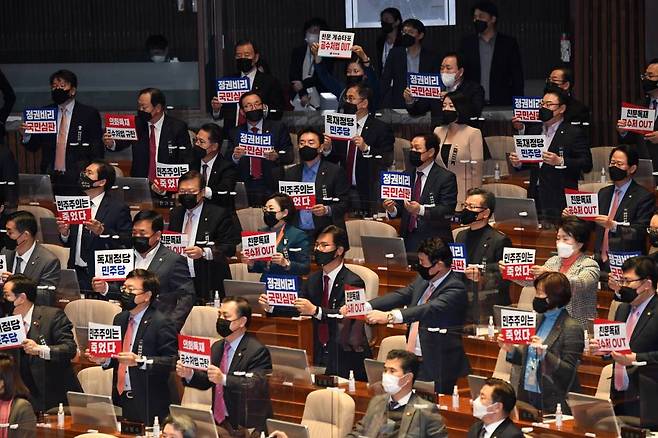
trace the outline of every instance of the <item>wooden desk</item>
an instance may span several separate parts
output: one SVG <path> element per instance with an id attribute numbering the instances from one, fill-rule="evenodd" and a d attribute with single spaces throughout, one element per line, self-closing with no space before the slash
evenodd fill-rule
<path id="1" fill-rule="evenodd" d="M 248 332 L 254 335 L 265 345 L 273 345 L 306 350 L 309 363 L 313 364 L 313 323 L 310 317 L 295 318 L 271 317 L 261 316 L 255 313 L 252 317 L 250 326 Z"/>
<path id="2" fill-rule="evenodd" d="M 98 426 L 73 424 L 71 416 L 66 416 L 64 429 L 57 429 L 57 415 L 49 415 L 44 422 L 50 427 L 37 427 L 36 434 L 35 436 L 40 438 L 53 437 L 62 438 L 75 437 L 81 434 L 87 433 L 88 430 L 92 429 L 118 437 L 123 437 L 127 438 L 130 437 L 134 438 L 136 436 L 132 435 L 122 434 L 104 430 L 99 430 Z"/>

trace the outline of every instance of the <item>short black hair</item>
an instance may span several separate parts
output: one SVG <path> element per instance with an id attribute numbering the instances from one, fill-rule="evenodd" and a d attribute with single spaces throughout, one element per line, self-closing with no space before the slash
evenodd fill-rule
<path id="1" fill-rule="evenodd" d="M 36 302 L 37 294 L 37 284 L 35 281 L 23 274 L 18 273 L 12 275 L 7 279 L 6 283 L 10 283 L 13 285 L 12 289 L 12 293 L 16 296 L 22 293 L 26 295 L 27 299 L 32 303 Z"/>
<path id="2" fill-rule="evenodd" d="M 147 50 L 158 49 L 163 50 L 168 47 L 168 40 L 163 35 L 159 34 L 152 34 L 146 39 L 145 46 Z"/>
<path id="3" fill-rule="evenodd" d="M 394 349 L 387 352 L 386 360 L 400 360 L 401 362 L 402 369 L 405 374 L 412 373 L 414 382 L 418 373 L 420 363 L 417 356 L 413 353 L 402 349 Z"/>
<path id="4" fill-rule="evenodd" d="M 320 144 L 324 143 L 324 134 L 317 129 L 309 126 L 309 127 L 302 128 L 298 133 L 298 139 L 300 139 L 303 134 L 311 133 L 312 134 L 316 135 L 318 139 Z"/>
<path id="5" fill-rule="evenodd" d="M 639 155 L 635 147 L 631 145 L 625 144 L 620 144 L 612 149 L 609 156 L 609 160 L 611 160 L 614 153 L 619 151 L 625 154 L 627 158 L 627 162 L 629 167 L 635 165 L 639 165 Z"/>
<path id="6" fill-rule="evenodd" d="M 166 99 L 164 94 L 161 90 L 157 88 L 150 87 L 140 90 L 138 96 L 144 95 L 145 94 L 149 94 L 150 98 L 151 104 L 154 107 L 161 104 L 162 110 L 166 109 Z"/>
<path id="7" fill-rule="evenodd" d="M 221 144 L 223 140 L 223 131 L 221 127 L 215 123 L 207 123 L 203 125 L 198 129 L 208 133 L 208 136 L 211 143 Z"/>
<path id="8" fill-rule="evenodd" d="M 129 279 L 133 278 L 137 278 L 142 280 L 142 287 L 144 290 L 144 292 L 148 291 L 152 293 L 151 302 L 155 300 L 159 293 L 160 289 L 160 284 L 158 278 L 156 274 L 148 270 L 144 269 L 135 269 L 128 273 L 126 278 Z"/>
<path id="9" fill-rule="evenodd" d="M 235 302 L 237 306 L 237 310 L 239 317 L 246 317 L 247 320 L 246 327 L 249 327 L 251 321 L 252 313 L 252 309 L 249 303 L 245 298 L 237 296 L 226 296 L 222 301 L 222 303 L 231 302 Z"/>
<path id="10" fill-rule="evenodd" d="M 243 102 L 246 97 L 253 96 L 258 96 L 260 99 L 262 104 L 263 103 L 263 99 L 261 93 L 257 91 L 253 90 L 245 93 L 240 96 L 239 103 L 239 107 L 242 108 L 243 106 Z"/>
<path id="11" fill-rule="evenodd" d="M 581 252 L 586 252 L 587 246 L 590 236 L 590 227 L 585 221 L 575 216 L 566 216 L 561 218 L 558 224 L 558 229 L 562 229 L 566 233 L 575 239 L 577 243 L 582 243 Z"/>
<path id="12" fill-rule="evenodd" d="M 656 288 L 658 281 L 658 268 L 652 258 L 648 256 L 638 256 L 627 259 L 622 265 L 622 272 L 626 272 L 632 269 L 640 279 L 650 279 L 654 288 Z"/>
<path id="13" fill-rule="evenodd" d="M 491 397 L 493 403 L 502 403 L 504 411 L 509 415 L 515 406 L 516 402 L 516 394 L 513 386 L 508 382 L 498 378 L 491 377 L 486 379 L 484 384 L 493 388 Z"/>
<path id="14" fill-rule="evenodd" d="M 652 59 L 648 61 L 647 66 L 655 64 L 658 64 L 658 58 L 652 58 Z"/>
<path id="15" fill-rule="evenodd" d="M 471 16 L 473 15 L 476 9 L 487 13 L 492 16 L 498 17 L 498 8 L 493 2 L 489 1 L 480 1 L 474 5 L 471 9 Z"/>
<path id="16" fill-rule="evenodd" d="M 335 225 L 328 225 L 320 231 L 317 235 L 318 237 L 324 234 L 328 234 L 332 235 L 333 240 L 336 247 L 343 247 L 344 251 L 342 257 L 345 257 L 345 253 L 350 249 L 349 243 L 349 239 L 346 231 L 342 228 Z"/>
<path id="17" fill-rule="evenodd" d="M 551 94 L 557 97 L 559 105 L 568 105 L 570 99 L 568 95 L 561 89 L 557 88 L 551 88 L 544 92 L 546 93 L 543 94 Z"/>
<path id="18" fill-rule="evenodd" d="M 53 85 L 52 84 L 55 79 L 60 79 L 65 81 L 69 83 L 72 87 L 77 88 L 78 82 L 76 74 L 69 70 L 65 69 L 60 69 L 51 74 L 49 78 L 49 84 Z"/>
<path id="19" fill-rule="evenodd" d="M 368 99 L 370 103 L 371 99 L 372 101 L 373 92 L 371 88 L 367 84 L 363 82 L 359 82 L 359 83 L 349 86 L 348 89 L 356 89 L 356 91 L 358 95 L 361 99 Z"/>
<path id="20" fill-rule="evenodd" d="M 466 97 L 463 93 L 456 91 L 447 93 L 445 97 L 449 97 L 453 104 L 457 113 L 457 122 L 461 124 L 465 124 L 469 123 L 474 111 L 470 99 Z"/>
<path id="21" fill-rule="evenodd" d="M 452 51 L 446 53 L 443 57 L 443 59 L 447 58 L 448 57 L 454 57 L 456 60 L 457 67 L 458 69 L 463 67 L 463 58 L 458 52 Z"/>
<path id="22" fill-rule="evenodd" d="M 413 18 L 409 18 L 411 19 L 404 20 L 400 27 L 403 28 L 406 26 L 410 26 L 416 30 L 420 33 L 425 33 L 426 31 L 425 25 L 420 20 Z"/>
<path id="23" fill-rule="evenodd" d="M 320 28 L 320 30 L 326 30 L 328 27 L 327 23 L 323 18 L 317 17 L 312 17 L 303 24 L 303 32 L 304 34 L 312 27 L 316 26 Z"/>
<path id="24" fill-rule="evenodd" d="M 434 149 L 434 157 L 436 157 L 440 147 L 440 144 L 437 136 L 432 132 L 423 132 L 415 134 L 411 137 L 411 141 L 416 138 L 419 137 L 424 139 L 426 151 L 430 149 Z"/>
<path id="25" fill-rule="evenodd" d="M 541 274 L 534 279 L 533 285 L 536 290 L 539 285 L 542 285 L 544 291 L 547 296 L 547 300 L 549 305 L 549 309 L 552 309 L 566 306 L 570 301 L 572 294 L 570 281 L 562 272 L 549 271 Z"/>
<path id="26" fill-rule="evenodd" d="M 272 199 L 277 203 L 282 211 L 288 209 L 288 215 L 284 218 L 283 218 L 286 223 L 288 223 L 293 220 L 296 216 L 297 212 L 293 199 L 287 194 L 279 192 L 275 192 L 266 199 L 265 203 Z"/>
<path id="27" fill-rule="evenodd" d="M 494 193 L 483 189 L 478 187 L 474 187 L 467 191 L 466 198 L 473 196 L 482 196 L 484 200 L 484 204 L 490 211 L 490 216 L 494 214 L 496 202 L 496 198 Z"/>
<path id="28" fill-rule="evenodd" d="M 105 160 L 95 159 L 88 164 L 94 164 L 98 166 L 98 170 L 97 172 L 98 176 L 98 180 L 105 179 L 106 183 L 104 187 L 104 191 L 108 191 L 111 190 L 115 183 L 116 179 L 116 169 Z"/>
<path id="29" fill-rule="evenodd" d="M 206 186 L 206 181 L 202 174 L 196 170 L 189 170 L 189 171 L 180 176 L 178 181 L 178 185 L 180 188 L 180 184 L 185 181 L 198 180 L 200 190 L 204 190 Z"/>
<path id="30" fill-rule="evenodd" d="M 133 225 L 141 221 L 150 221 L 152 229 L 154 233 L 160 231 L 164 231 L 164 220 L 161 214 L 154 210 L 142 210 L 137 213 L 133 219 Z"/>
<path id="31" fill-rule="evenodd" d="M 4 390 L 2 394 L 0 394 L 0 400 L 7 401 L 13 400 L 15 398 L 21 398 L 28 399 L 30 394 L 21 377 L 20 372 L 20 368 L 17 364 L 15 359 L 9 354 L 2 352 L 0 355 L 0 379 L 4 384 Z"/>
<path id="32" fill-rule="evenodd" d="M 550 71 L 555 71 L 557 70 L 561 72 L 563 76 L 563 81 L 571 83 L 570 84 L 570 88 L 573 88 L 574 82 L 574 77 L 572 69 L 566 66 L 556 66 Z"/>
<path id="33" fill-rule="evenodd" d="M 17 229 L 21 233 L 27 231 L 31 234 L 34 239 L 36 235 L 38 230 L 37 220 L 34 215 L 30 212 L 22 210 L 19 210 L 12 213 L 7 216 L 7 222 L 13 221 Z"/>
<path id="34" fill-rule="evenodd" d="M 247 45 L 251 45 L 253 48 L 255 54 L 258 54 L 259 52 L 258 48 L 256 44 L 253 40 L 247 39 L 241 39 L 236 42 L 234 46 L 234 52 L 236 51 L 238 47 L 244 46 Z"/>
<path id="35" fill-rule="evenodd" d="M 399 21 L 401 23 L 403 22 L 401 13 L 399 9 L 394 7 L 387 7 L 380 12 L 380 20 L 382 19 L 384 14 L 389 14 L 393 16 L 395 21 Z M 398 29 L 398 33 L 400 31 L 399 28 L 401 27 L 400 25 Z"/>
<path id="36" fill-rule="evenodd" d="M 175 430 L 181 433 L 183 438 L 195 438 L 197 435 L 197 429 L 196 424 L 189 416 L 185 415 L 176 415 L 176 416 L 169 414 L 165 419 L 162 425 L 163 429 L 167 424 L 171 424 Z"/>
<path id="37" fill-rule="evenodd" d="M 448 269 L 452 264 L 452 253 L 450 247 L 444 243 L 442 239 L 438 237 L 432 237 L 422 241 L 419 246 L 417 252 L 427 255 L 430 261 L 433 265 L 441 260 Z"/>

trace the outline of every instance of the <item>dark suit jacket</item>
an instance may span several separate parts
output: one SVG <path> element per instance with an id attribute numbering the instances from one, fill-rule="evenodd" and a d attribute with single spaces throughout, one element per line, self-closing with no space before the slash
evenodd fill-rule
<path id="1" fill-rule="evenodd" d="M 508 305 L 512 303 L 509 294 L 509 280 L 503 280 L 497 263 L 502 259 L 503 249 L 506 247 L 513 247 L 511 239 L 504 234 L 488 225 L 484 229 L 481 240 L 475 246 L 471 245 L 466 248 L 468 264 L 481 264 L 485 265 L 484 277 L 479 285 L 463 277 L 469 294 L 476 285 L 482 293 L 496 289 L 497 293 L 486 299 L 480 294 L 480 322 L 484 322 L 493 311 L 493 305 Z M 466 243 L 470 228 L 459 232 L 456 237 L 455 243 Z"/>
<path id="2" fill-rule="evenodd" d="M 392 163 L 395 138 L 390 125 L 370 115 L 363 126 L 361 135 L 366 143 L 370 148 L 370 157 L 364 157 L 362 152 L 357 147 L 355 172 L 356 178 L 356 185 L 361 202 L 366 204 L 371 209 L 377 210 L 380 205 L 380 172 L 387 169 Z M 326 158 L 330 161 L 341 165 L 348 176 L 351 170 L 347 168 L 348 141 L 334 141 L 331 152 Z"/>
<path id="3" fill-rule="evenodd" d="M 8 421 L 9 425 L 16 424 L 20 426 L 16 429 L 7 429 L 7 438 L 33 438 L 36 434 L 36 417 L 33 408 L 28 400 L 20 397 L 15 397 L 12 403 Z"/>
<path id="4" fill-rule="evenodd" d="M 617 232 L 609 231 L 609 251 L 635 251 L 646 252 L 646 231 L 655 208 L 655 196 L 633 180 L 632 180 L 624 196 L 619 204 L 614 220 L 618 222 L 629 222 L 630 226 L 617 225 Z M 615 184 L 599 189 L 598 198 L 600 215 L 607 215 L 610 210 Z M 604 227 L 596 226 L 595 254 L 600 255 L 604 234 Z"/>
<path id="5" fill-rule="evenodd" d="M 272 411 L 266 374 L 272 371 L 272 363 L 269 351 L 255 336 L 245 333 L 234 354 L 226 375 L 226 384 L 224 388 L 224 399 L 228 414 L 228 420 L 234 426 L 255 427 L 264 431 L 265 420 L 272 417 Z M 214 407 L 215 385 L 209 380 L 206 371 L 195 371 L 189 383 L 183 379 L 183 385 L 203 390 L 212 388 L 213 402 Z M 212 344 L 211 363 L 219 368 L 223 356 L 225 341 L 221 340 Z M 249 378 L 233 374 L 239 371 L 255 374 Z"/>
<path id="6" fill-rule="evenodd" d="M 581 102 L 574 97 L 570 95 L 568 102 L 566 110 L 564 114 L 564 118 L 566 123 L 585 124 L 589 124 L 590 120 L 590 109 Z"/>
<path id="7" fill-rule="evenodd" d="M 289 164 L 293 163 L 294 158 L 292 145 L 288 129 L 283 122 L 267 119 L 262 123 L 262 133 L 271 133 L 275 150 L 279 153 L 279 157 L 276 161 L 272 161 L 265 159 L 261 160 L 262 164 L 263 179 L 267 186 L 273 191 L 278 191 L 277 183 L 283 172 L 283 166 Z M 228 139 L 228 147 L 225 159 L 233 163 L 233 149 L 238 146 L 241 132 L 249 132 L 248 124 L 244 124 L 233 128 L 229 130 Z M 243 156 L 237 164 L 239 173 L 239 180 L 246 182 L 251 181 L 252 177 L 250 174 L 250 157 Z"/>
<path id="8" fill-rule="evenodd" d="M 236 183 L 238 179 L 238 170 L 234 163 L 225 159 L 219 154 L 215 159 L 208 179 L 207 186 L 212 190 L 212 198 L 206 201 L 217 206 L 223 207 L 232 212 L 235 212 L 235 197 L 230 193 L 235 191 Z M 202 164 L 200 160 L 194 160 L 190 165 L 190 170 L 202 171 Z"/>
<path id="9" fill-rule="evenodd" d="M 443 99 L 437 99 L 417 98 L 412 105 L 406 106 L 408 113 L 413 116 L 421 116 L 430 111 L 431 113 L 431 126 L 438 126 L 443 125 L 443 113 L 442 109 Z M 476 82 L 468 80 L 463 80 L 455 91 L 465 96 L 470 102 L 473 113 L 471 117 L 480 117 L 484 103 L 484 90 L 480 84 Z M 478 120 L 471 120 L 468 124 L 476 128 L 480 129 L 480 124 Z"/>
<path id="10" fill-rule="evenodd" d="M 579 386 L 577 368 L 582 356 L 584 345 L 584 338 L 582 325 L 568 314 L 564 308 L 543 343 L 547 348 L 546 355 L 540 362 L 538 374 L 544 413 L 555 413 L 557 402 L 561 404 L 564 413 L 571 413 L 565 399 L 568 392 L 579 392 Z M 516 346 L 512 353 L 508 353 L 507 361 L 513 364 L 512 375 L 512 384 L 517 383 L 517 396 L 519 400 L 528 401 L 524 388 L 525 376 L 525 366 L 527 358 L 527 346 Z M 537 322 L 538 330 L 541 325 L 543 316 L 539 315 Z"/>
<path id="11" fill-rule="evenodd" d="M 253 84 L 250 91 L 258 91 L 261 96 L 262 103 L 267 105 L 269 111 L 268 120 L 279 120 L 282 118 L 284 106 L 283 92 L 279 81 L 273 76 L 269 74 L 257 71 L 255 75 Z M 223 119 L 225 128 L 236 126 L 237 120 L 237 103 L 222 104 L 218 117 L 212 116 L 216 120 Z M 239 73 L 234 73 L 230 77 L 238 77 L 243 76 Z"/>
<path id="12" fill-rule="evenodd" d="M 556 219 L 560 217 L 562 211 L 566 206 L 566 200 L 564 194 L 564 188 L 578 189 L 578 181 L 583 173 L 591 172 L 592 166 L 592 157 L 587 138 L 581 128 L 577 126 L 561 122 L 549 146 L 548 151 L 559 155 L 560 149 L 563 151 L 566 169 L 557 169 L 553 166 L 544 164 L 540 167 L 536 164 L 522 166 L 522 168 L 530 168 L 530 182 L 528 190 L 528 197 L 538 200 L 539 206 L 539 214 L 545 218 Z M 538 135 L 542 133 L 543 123 L 528 123 L 525 130 L 525 135 Z"/>
<path id="13" fill-rule="evenodd" d="M 22 350 L 16 352 L 19 356 L 21 375 L 31 394 L 31 402 L 35 410 L 47 410 L 56 406 L 60 403 L 67 404 L 66 391 L 82 391 L 79 382 L 71 365 L 71 361 L 76 355 L 77 347 L 73 337 L 73 326 L 62 310 L 54 307 L 35 305 L 33 309 L 32 320 L 27 338 L 34 340 L 37 344 L 50 346 L 50 360 L 45 360 L 37 356 L 25 354 Z"/>
<path id="14" fill-rule="evenodd" d="M 292 49 L 289 70 L 289 82 L 298 81 L 303 82 L 304 88 L 309 89 L 307 88 L 315 87 L 319 92 L 323 92 L 327 91 L 326 87 L 324 86 L 315 73 L 304 81 L 303 78 L 303 66 L 307 51 L 308 45 L 305 43 Z M 333 71 L 333 58 L 323 58 L 322 63 L 325 63 L 325 67 L 329 72 Z"/>
<path id="15" fill-rule="evenodd" d="M 23 274 L 35 281 L 40 286 L 51 286 L 58 287 L 60 279 L 61 265 L 59 259 L 50 251 L 37 242 L 30 258 L 27 262 L 23 260 Z M 37 296 L 35 304 L 46 306 L 55 306 L 56 291 L 39 288 L 37 292 Z M 16 252 L 13 250 L 3 249 L 0 253 L 6 255 L 8 272 L 13 272 Z"/>
<path id="16" fill-rule="evenodd" d="M 403 96 L 404 89 L 407 87 L 407 55 L 406 48 L 402 47 L 394 47 L 389 53 L 385 67 L 381 76 L 381 108 L 406 108 Z M 439 73 L 440 69 L 440 62 L 437 56 L 428 49 L 422 46 L 420 53 L 419 68 L 419 73 Z"/>
<path id="17" fill-rule="evenodd" d="M 653 169 L 658 169 L 658 148 L 653 144 L 645 139 L 644 135 L 632 132 L 625 131 L 624 135 L 618 134 L 618 142 L 621 144 L 631 144 L 636 146 L 640 158 L 651 159 L 653 164 Z M 650 97 L 646 97 L 642 102 L 635 102 L 639 105 L 645 108 L 650 108 L 651 101 Z M 658 125 L 654 122 L 654 129 L 658 129 Z M 656 119 L 658 122 L 658 112 Z"/>
<path id="18" fill-rule="evenodd" d="M 240 236 L 241 230 L 239 222 L 234 221 L 234 216 L 225 208 L 204 202 L 198 224 L 196 238 L 196 242 L 190 242 L 189 246 L 207 247 L 199 242 L 213 241 L 213 245 L 209 246 L 213 255 L 213 260 L 207 260 L 203 258 L 194 260 L 194 269 L 195 273 L 194 282 L 197 297 L 207 302 L 215 298 L 211 291 L 216 290 L 220 292 L 220 297 L 224 296 L 223 280 L 231 278 L 227 257 L 235 256 L 235 248 L 240 242 Z M 187 210 L 180 205 L 171 210 L 169 230 L 178 232 L 182 232 L 184 220 Z"/>
<path id="19" fill-rule="evenodd" d="M 417 228 L 409 234 L 408 227 L 410 215 L 400 201 L 397 206 L 398 216 L 401 216 L 400 235 L 405 238 L 405 244 L 407 251 L 415 252 L 422 240 L 431 237 L 440 237 L 447 243 L 453 241 L 450 223 L 450 219 L 454 213 L 457 202 L 457 183 L 455 174 L 433 162 L 432 167 L 425 183 L 419 203 L 425 205 L 425 215 L 417 219 Z M 414 187 L 416 167 L 409 171 L 412 176 L 412 189 Z"/>
<path id="20" fill-rule="evenodd" d="M 349 206 L 348 194 L 349 190 L 349 185 L 344 170 L 335 164 L 322 159 L 319 166 L 315 182 L 316 202 L 322 203 L 331 207 L 331 216 L 313 216 L 315 227 L 315 232 L 318 232 L 327 226 L 332 224 L 345 229 L 345 215 Z M 284 180 L 301 182 L 305 163 L 300 163 L 286 170 Z M 298 214 L 293 224 L 299 228 L 299 216 Z M 327 198 L 338 199 L 338 201 L 329 201 L 324 199 Z"/>
<path id="21" fill-rule="evenodd" d="M 192 162 L 192 147 L 188 131 L 188 127 L 186 123 L 165 113 L 160 136 L 157 148 L 157 162 L 165 164 L 183 164 Z M 133 157 L 130 174 L 133 177 L 148 177 L 149 166 L 153 158 L 150 156 L 149 137 L 150 139 L 149 125 L 138 119 L 136 122 L 136 129 L 138 138 L 136 142 L 124 141 L 116 141 L 116 150 L 122 150 L 132 145 L 132 155 Z"/>
<path id="22" fill-rule="evenodd" d="M 383 57 L 383 52 L 386 39 L 386 34 L 381 33 L 377 36 L 376 43 L 376 51 L 374 54 L 370 54 L 370 58 L 375 60 L 376 69 L 377 73 L 381 76 L 383 72 L 384 68 Z M 396 38 L 393 48 L 397 47 L 401 47 L 400 42 L 401 33 L 399 32 Z M 389 53 L 390 56 L 390 50 Z"/>
<path id="23" fill-rule="evenodd" d="M 655 407 L 658 403 L 658 335 L 658 317 L 656 317 L 658 310 L 658 299 L 654 296 L 644 310 L 636 324 L 629 343 L 632 352 L 636 353 L 637 362 L 647 361 L 647 365 L 638 367 L 626 367 L 629 378 L 629 388 L 621 394 L 614 387 L 614 376 L 611 380 L 611 397 L 615 404 L 623 404 L 625 408 L 625 415 L 640 416 L 642 427 L 651 428 L 655 430 L 658 426 L 658 411 Z M 632 306 L 622 302 L 615 313 L 615 321 L 627 321 Z"/>
<path id="24" fill-rule="evenodd" d="M 82 103 L 76 100 L 74 106 L 72 114 L 66 116 L 70 118 L 65 161 L 66 171 L 64 179 L 66 185 L 65 192 L 73 194 L 77 191 L 77 181 L 80 173 L 91 160 L 104 158 L 104 148 L 102 140 L 101 118 L 97 109 Z M 25 145 L 26 149 L 33 151 L 41 150 L 42 156 L 40 172 L 44 174 L 52 174 L 55 160 L 57 134 L 43 134 L 37 135 L 33 134 Z M 43 108 L 57 108 L 56 104 L 49 104 Z M 70 143 L 78 143 L 73 145 Z"/>
<path id="25" fill-rule="evenodd" d="M 418 377 L 419 380 L 431 380 L 435 382 L 435 391 L 445 394 L 451 392 L 458 378 L 467 375 L 470 369 L 462 341 L 462 334 L 468 308 L 468 298 L 463 282 L 458 274 L 451 271 L 435 290 L 425 304 L 417 305 L 420 299 L 429 286 L 429 282 L 417 276 L 410 285 L 369 301 L 373 309 L 387 311 L 397 308 L 401 309 L 403 322 L 409 324 L 418 321 L 420 326 L 418 332 L 423 358 Z M 429 328 L 447 329 L 447 333 L 429 332 Z"/>
<path id="26" fill-rule="evenodd" d="M 144 401 L 144 404 L 136 403 L 139 408 L 128 412 L 124 409 L 123 416 L 132 421 L 141 421 L 147 424 L 152 424 L 154 416 L 162 417 L 167 415 L 172 401 L 168 383 L 170 373 L 175 365 L 178 346 L 176 330 L 170 319 L 150 305 L 146 310 L 137 329 L 132 347 L 132 352 L 153 361 L 153 365 L 148 365 L 146 371 L 139 366 L 128 367 L 130 379 L 131 388 L 135 397 Z M 118 360 L 112 359 L 106 368 L 113 368 L 112 395 L 115 405 L 122 406 L 116 389 L 118 366 Z M 122 339 L 127 330 L 130 312 L 123 311 L 114 317 L 113 324 L 121 327 Z M 148 413 L 146 409 L 146 394 L 148 398 Z"/>
<path id="27" fill-rule="evenodd" d="M 5 209 L 10 208 L 17 208 L 18 204 L 19 181 L 18 176 L 19 172 L 18 165 L 13 153 L 9 147 L 2 144 L 4 136 L 0 137 L 0 181 L 15 182 L 13 185 L 3 184 L 0 188 L 0 200 L 5 204 Z M 3 126 L 0 123 L 0 136 L 2 133 Z"/>
<path id="28" fill-rule="evenodd" d="M 512 420 L 508 417 L 496 428 L 490 438 L 523 438 L 524 436 L 523 432 L 516 426 Z M 478 420 L 471 426 L 468 432 L 467 438 L 479 438 L 479 434 L 482 429 L 484 425 L 482 421 Z"/>
<path id="29" fill-rule="evenodd" d="M 0 91 L 2 94 L 3 105 L 0 108 L 0 144 L 4 144 L 5 128 L 5 123 L 16 101 L 16 96 L 14 91 L 9 82 L 1 70 L 0 71 Z"/>
<path id="30" fill-rule="evenodd" d="M 264 273 L 261 277 L 261 281 L 265 281 L 265 276 L 269 274 L 276 275 L 294 275 L 298 276 L 307 275 L 310 270 L 310 245 L 307 234 L 303 231 L 291 224 L 286 224 L 285 226 L 283 238 L 277 247 L 277 252 L 282 253 L 290 262 L 290 267 L 287 269 L 277 264 L 261 261 L 255 261 L 253 267 L 249 268 L 249 272 Z M 268 227 L 258 230 L 268 232 L 279 231 Z"/>
<path id="31" fill-rule="evenodd" d="M 520 52 L 517 40 L 513 37 L 497 32 L 490 72 L 490 89 L 489 104 L 494 105 L 510 106 L 512 102 L 512 96 L 524 96 L 524 78 Z M 464 37 L 461 42 L 459 51 L 462 57 L 465 78 L 481 84 L 480 54 L 479 49 L 479 36 L 475 34 Z"/>

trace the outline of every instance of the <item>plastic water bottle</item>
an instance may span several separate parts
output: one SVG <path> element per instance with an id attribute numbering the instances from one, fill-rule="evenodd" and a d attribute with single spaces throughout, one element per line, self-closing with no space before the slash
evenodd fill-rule
<path id="1" fill-rule="evenodd" d="M 456 385 L 455 384 L 453 388 L 452 399 L 452 408 L 454 409 L 458 409 L 459 407 L 459 399 L 458 386 Z"/>
<path id="2" fill-rule="evenodd" d="M 57 415 L 57 428 L 62 429 L 65 427 L 65 415 L 63 405 L 63 403 L 59 403 L 59 405 Z"/>
<path id="3" fill-rule="evenodd" d="M 561 428 L 563 423 L 561 403 L 557 403 L 556 411 L 555 416 L 555 423 L 558 428 Z"/>
<path id="4" fill-rule="evenodd" d="M 494 322 L 493 317 L 491 314 L 489 317 L 487 333 L 488 337 L 490 340 L 494 338 L 495 330 Z"/>
<path id="5" fill-rule="evenodd" d="M 600 182 L 604 184 L 608 182 L 607 181 L 606 172 L 604 167 L 601 168 Z"/>
<path id="6" fill-rule="evenodd" d="M 160 437 L 160 430 L 159 419 L 157 415 L 154 419 L 153 428 L 153 437 L 158 438 Z"/>
<path id="7" fill-rule="evenodd" d="M 220 308 L 221 304 L 221 301 L 219 296 L 219 292 L 217 291 L 215 291 L 214 298 L 214 307 L 216 308 Z"/>
<path id="8" fill-rule="evenodd" d="M 356 387 L 354 374 L 353 370 L 350 370 L 348 384 L 348 391 L 352 393 L 356 392 Z"/>
<path id="9" fill-rule="evenodd" d="M 584 330 L 584 353 L 589 353 L 589 334 L 587 330 Z"/>
<path id="10" fill-rule="evenodd" d="M 497 163 L 495 164 L 494 175 L 494 179 L 495 181 L 499 181 L 500 179 L 500 168 L 499 163 Z"/>

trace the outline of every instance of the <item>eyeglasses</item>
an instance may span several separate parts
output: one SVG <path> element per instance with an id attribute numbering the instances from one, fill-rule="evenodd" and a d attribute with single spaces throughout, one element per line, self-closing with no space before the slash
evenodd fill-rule
<path id="1" fill-rule="evenodd" d="M 199 190 L 193 191 L 183 190 L 179 190 L 178 194 L 181 195 L 198 195 L 200 191 Z"/>
<path id="2" fill-rule="evenodd" d="M 551 107 L 559 106 L 561 104 L 557 103 L 549 102 L 540 101 L 540 106 L 548 108 Z"/>
<path id="3" fill-rule="evenodd" d="M 119 290 L 123 293 L 130 293 L 137 296 L 142 294 L 145 293 L 144 289 L 138 288 L 129 288 L 125 286 L 121 286 Z M 135 294 L 134 291 L 140 291 L 138 290 L 144 291 L 140 294 Z"/>
<path id="4" fill-rule="evenodd" d="M 647 79 L 652 80 L 656 80 L 658 79 L 658 75 L 654 75 L 653 73 L 644 73 L 640 75 L 640 78 L 643 80 Z"/>
<path id="5" fill-rule="evenodd" d="M 314 249 L 320 249 L 325 250 L 335 245 L 333 244 L 332 244 L 324 242 L 319 242 L 314 245 Z"/>
<path id="6" fill-rule="evenodd" d="M 647 227 L 646 230 L 647 233 L 650 234 L 658 234 L 658 228 L 651 227 Z"/>
<path id="7" fill-rule="evenodd" d="M 464 208 L 470 210 L 477 210 L 481 211 L 487 208 L 488 207 L 483 206 L 479 206 L 471 204 L 463 203 L 462 204 L 462 208 Z"/>
<path id="8" fill-rule="evenodd" d="M 617 280 L 617 283 L 622 286 L 626 286 L 632 283 L 637 281 L 641 281 L 645 280 L 644 278 L 634 279 L 626 279 L 622 278 L 622 279 Z"/>

